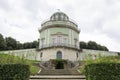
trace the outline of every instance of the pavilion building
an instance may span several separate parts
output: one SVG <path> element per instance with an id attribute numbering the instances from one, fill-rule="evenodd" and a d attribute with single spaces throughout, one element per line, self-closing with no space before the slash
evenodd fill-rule
<path id="1" fill-rule="evenodd" d="M 55 12 L 50 18 L 49 20 L 41 24 L 41 28 L 39 30 L 40 35 L 39 42 L 39 47 L 40 57 L 41 61 L 49 61 L 51 59 L 61 59 L 73 61 L 77 61 L 79 60 L 78 56 L 79 57 L 80 50 L 79 43 L 79 35 L 80 31 L 77 24 L 73 21 L 64 13 L 59 11 L 60 12 Z"/>

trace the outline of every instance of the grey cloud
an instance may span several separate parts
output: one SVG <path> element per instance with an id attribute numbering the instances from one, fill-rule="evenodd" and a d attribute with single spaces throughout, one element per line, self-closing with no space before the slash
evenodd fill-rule
<path id="1" fill-rule="evenodd" d="M 37 28 L 40 27 L 42 21 L 43 21 L 50 17 L 52 14 L 53 13 L 57 11 L 56 9 L 59 9 L 64 12 L 71 18 L 76 22 L 78 23 L 79 28 L 81 28 L 81 34 L 89 34 L 89 36 L 93 37 L 93 34 L 99 33 L 100 34 L 96 37 L 99 37 L 99 35 L 103 35 L 104 34 L 107 40 L 113 41 L 117 41 L 114 43 L 112 43 L 113 47 L 117 44 L 120 44 L 119 42 L 120 38 L 120 31 L 119 33 L 120 27 L 119 28 L 120 24 L 119 25 L 120 18 L 120 0 L 17 0 L 20 2 L 15 1 L 18 3 L 16 4 L 15 5 L 14 0 L 13 1 L 13 3 L 8 0 L 0 0 L 0 10 L 2 17 L 0 15 L 0 17 L 2 20 L 0 18 L 0 23 L 3 23 L 1 24 L 0 25 L 0 32 L 7 36 L 8 35 L 12 36 L 19 40 L 23 42 L 37 39 L 39 35 Z M 103 42 L 102 40 L 101 43 L 105 44 L 104 40 Z M 99 40 L 95 39 L 97 40 L 95 41 L 101 41 Z M 90 39 L 84 38 L 88 40 Z M 85 35 L 84 37 L 86 37 Z"/>
<path id="2" fill-rule="evenodd" d="M 7 0 L 0 0 L 0 9 L 7 11 L 10 11 L 11 10 L 11 6 L 9 4 Z"/>

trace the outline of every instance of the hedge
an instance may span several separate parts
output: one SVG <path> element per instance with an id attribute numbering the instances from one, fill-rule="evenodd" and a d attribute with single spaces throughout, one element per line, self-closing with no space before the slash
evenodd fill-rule
<path id="1" fill-rule="evenodd" d="M 85 70 L 86 80 L 120 80 L 120 63 L 93 63 L 85 66 Z"/>
<path id="2" fill-rule="evenodd" d="M 28 65 L 20 64 L 0 64 L 0 80 L 29 80 L 30 73 L 29 66 Z"/>

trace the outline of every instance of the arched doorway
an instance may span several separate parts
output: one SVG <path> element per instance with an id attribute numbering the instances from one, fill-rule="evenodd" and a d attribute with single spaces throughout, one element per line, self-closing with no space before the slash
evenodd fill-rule
<path id="1" fill-rule="evenodd" d="M 64 69 L 64 62 L 62 60 L 62 52 L 61 51 L 57 51 L 56 56 L 57 61 L 56 59 L 55 69 Z"/>
<path id="2" fill-rule="evenodd" d="M 58 51 L 56 57 L 58 59 L 62 59 L 62 52 L 60 51 Z"/>
<path id="3" fill-rule="evenodd" d="M 58 61 L 56 64 L 55 69 L 64 69 L 64 62 L 62 61 Z"/>

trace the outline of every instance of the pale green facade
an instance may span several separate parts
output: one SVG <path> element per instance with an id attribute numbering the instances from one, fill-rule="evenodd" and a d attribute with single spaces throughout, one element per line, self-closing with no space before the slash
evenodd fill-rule
<path id="1" fill-rule="evenodd" d="M 71 21 L 67 15 L 61 12 L 57 12 L 53 14 L 50 18 L 51 19 L 41 24 L 41 28 L 39 30 L 40 35 L 39 42 L 39 49 L 44 47 L 57 46 L 64 46 L 68 47 L 79 48 L 79 36 L 80 30 L 78 28 L 77 24 L 76 24 L 72 21 Z"/>
<path id="2" fill-rule="evenodd" d="M 40 33 L 41 35 L 40 35 L 40 39 L 45 39 L 45 44 L 52 44 L 53 41 L 52 37 L 53 38 L 52 35 L 57 34 L 57 33 L 61 33 L 63 34 L 66 35 L 67 40 L 66 40 L 67 43 L 66 44 L 75 45 L 74 39 L 76 39 L 77 40 L 77 45 L 79 41 L 79 33 L 76 32 L 76 31 L 74 31 L 75 30 L 69 29 L 69 28 L 64 28 L 62 27 L 62 28 L 59 28 L 59 27 L 49 28 L 45 30 Z M 78 46 L 78 45 L 77 46 Z"/>
<path id="3" fill-rule="evenodd" d="M 39 49 L 38 49 L 40 53 L 41 57 L 40 56 L 41 61 L 47 61 L 51 59 L 63 59 L 72 61 L 76 61 L 80 58 L 78 58 L 78 54 L 80 50 L 79 45 L 79 36 L 80 30 L 78 28 L 77 23 L 76 25 L 73 21 L 72 22 L 69 18 L 65 13 L 59 12 L 54 13 L 52 16 L 51 16 L 49 20 L 41 24 L 41 28 L 39 30 L 40 35 L 39 42 Z"/>

